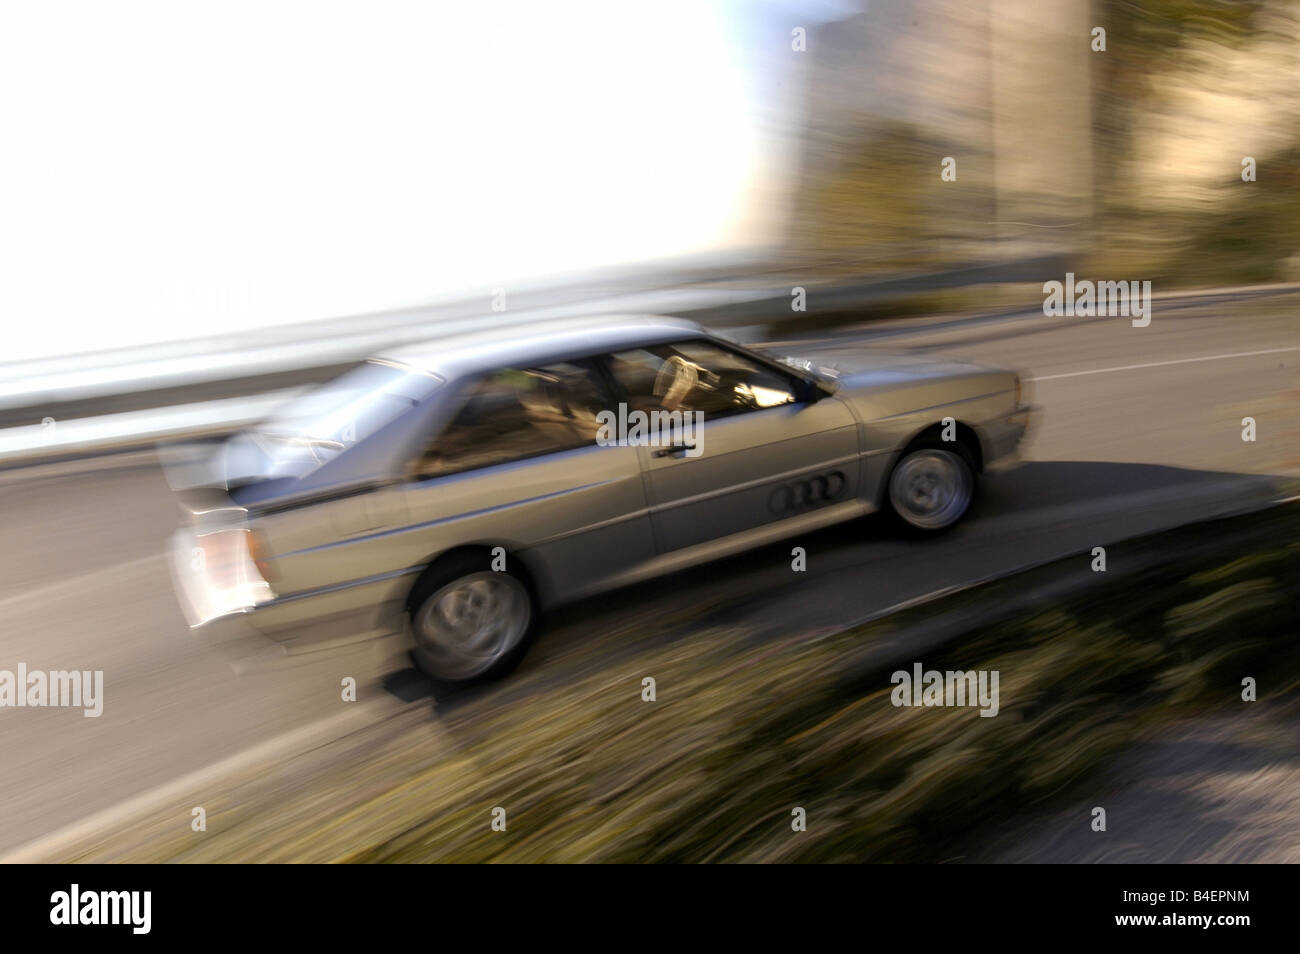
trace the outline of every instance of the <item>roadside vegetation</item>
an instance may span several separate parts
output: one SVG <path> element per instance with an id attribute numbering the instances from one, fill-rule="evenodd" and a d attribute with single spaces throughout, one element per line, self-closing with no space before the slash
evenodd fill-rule
<path id="1" fill-rule="evenodd" d="M 999 154 L 993 131 L 961 140 L 929 123 L 889 121 L 863 108 L 855 123 L 844 121 L 811 137 L 785 240 L 794 284 L 935 272 L 1002 254 L 1025 258 L 1060 251 L 1079 276 L 1152 280 L 1157 290 L 1300 281 L 1300 134 L 1286 99 L 1258 108 L 1269 76 L 1294 72 L 1298 24 L 1295 5 L 1271 0 L 1224 3 L 1219 0 L 1098 0 L 1094 20 L 1107 31 L 1107 49 L 1089 53 L 1086 72 L 1069 80 L 1089 84 L 1089 114 L 1085 191 L 1062 207 L 1057 200 L 1075 179 L 1065 176 L 1045 193 L 1019 192 L 1019 184 L 997 183 L 994 170 L 1011 156 Z M 859 316 L 806 316 L 809 327 L 944 309 L 933 299 L 942 293 L 949 308 L 990 308 L 982 286 L 962 290 L 917 293 L 875 303 Z M 1166 120 L 1174 131 L 1193 130 L 1210 142 L 1165 132 L 1169 143 L 1153 155 L 1143 148 Z M 1050 85 L 1035 89 L 1033 103 L 1044 112 L 1067 107 Z M 939 183 L 940 158 L 959 156 L 961 173 L 953 182 Z M 1152 175 L 1176 184 L 1171 196 L 1150 196 Z M 1236 105 L 1232 112 L 1197 112 L 1213 96 Z M 1005 207 L 1017 207 L 1030 224 L 1018 231 L 1006 222 Z M 1253 179 L 1243 182 L 1241 161 L 1248 155 L 1258 163 Z M 1040 284 L 1014 304 L 1042 302 Z M 1215 159 L 1213 175 L 1198 167 L 1207 150 Z M 1253 82 L 1242 77 L 1241 63 L 1253 63 Z M 1224 152 L 1214 144 L 1232 142 L 1238 148 Z M 1016 238 L 1000 252 L 997 238 Z"/>

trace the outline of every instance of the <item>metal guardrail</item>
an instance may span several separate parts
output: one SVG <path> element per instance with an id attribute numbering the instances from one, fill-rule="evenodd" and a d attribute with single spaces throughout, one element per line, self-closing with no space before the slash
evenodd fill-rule
<path id="1" fill-rule="evenodd" d="M 299 392 L 297 388 L 254 396 L 157 408 L 65 421 L 52 420 L 39 424 L 0 430 L 0 467 L 22 464 L 41 463 L 89 454 L 102 454 L 139 448 L 160 441 L 220 436 L 262 419 L 279 404 Z"/>
<path id="2" fill-rule="evenodd" d="M 115 394 L 142 392 L 235 377 L 249 377 L 317 367 L 327 367 L 365 355 L 463 329 L 468 330 L 581 314 L 694 311 L 764 296 L 762 292 L 680 290 L 618 296 L 598 301 L 492 313 L 485 300 L 480 308 L 434 308 L 386 313 L 324 324 L 291 325 L 234 336 L 224 336 L 123 351 L 36 361 L 0 368 L 0 408 L 33 408 Z"/>
<path id="3" fill-rule="evenodd" d="M 42 410 L 37 419 L 46 416 L 45 409 L 126 394 L 141 394 L 140 408 L 148 405 L 147 393 L 236 378 L 263 378 L 292 371 L 335 366 L 376 352 L 451 332 L 584 314 L 652 313 L 690 317 L 716 327 L 755 325 L 791 315 L 790 284 L 773 285 L 774 275 L 755 273 L 752 267 L 748 279 L 716 269 L 710 274 L 679 272 L 695 283 L 687 286 L 651 285 L 592 298 L 594 280 L 580 285 L 511 291 L 508 310 L 493 313 L 486 289 L 483 297 L 346 318 L 329 319 L 141 347 L 0 364 L 0 414 L 17 409 Z M 867 280 L 808 283 L 807 314 L 834 311 L 920 291 L 996 282 L 1026 281 L 1052 275 L 1060 262 L 1059 255 L 1012 262 L 979 263 L 928 273 Z"/>
<path id="4" fill-rule="evenodd" d="M 512 324 L 551 317 L 607 313 L 670 313 L 733 329 L 745 323 L 759 325 L 791 314 L 789 288 L 659 288 L 593 300 L 493 313 L 470 310 L 469 303 L 397 311 L 366 317 L 266 329 L 251 335 L 229 336 L 0 366 L 0 413 L 18 410 L 32 423 L 0 429 L 0 469 L 144 447 L 159 441 L 200 438 L 225 434 L 260 419 L 297 389 L 284 389 L 290 372 L 328 368 L 406 343 L 458 330 Z M 809 288 L 812 313 L 844 310 L 897 294 L 988 282 L 1037 280 L 1055 259 L 1039 259 L 1007 265 L 979 266 L 937 274 Z M 1300 291 L 1300 283 L 1176 292 L 1157 295 L 1155 300 L 1178 306 Z M 153 397 L 176 387 L 200 396 L 204 382 L 246 381 L 251 392 L 184 403 L 159 404 Z M 108 397 L 125 395 L 139 406 L 113 413 L 85 413 L 64 418 L 46 413 L 50 408 L 95 406 Z M 947 326 L 1004 317 L 984 315 L 943 322 Z"/>

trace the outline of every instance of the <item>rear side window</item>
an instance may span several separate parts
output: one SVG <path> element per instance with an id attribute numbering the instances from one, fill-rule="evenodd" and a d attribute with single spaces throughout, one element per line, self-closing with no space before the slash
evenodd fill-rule
<path id="1" fill-rule="evenodd" d="M 474 384 L 465 403 L 451 423 L 428 446 L 416 466 L 416 476 L 423 478 L 440 476 L 587 446 L 595 444 L 598 427 L 597 413 L 608 405 L 598 377 L 588 363 L 559 362 L 542 367 L 497 370 Z"/>

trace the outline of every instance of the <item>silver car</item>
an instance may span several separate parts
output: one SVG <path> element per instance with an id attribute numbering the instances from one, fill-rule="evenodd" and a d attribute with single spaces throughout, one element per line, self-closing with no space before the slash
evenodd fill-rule
<path id="1" fill-rule="evenodd" d="M 372 359 L 285 406 L 276 416 L 168 469 L 187 521 L 173 539 L 172 567 L 181 604 L 194 627 L 241 613 L 253 627 L 289 647 L 404 632 L 417 665 L 440 681 L 465 682 L 502 674 L 520 661 L 544 611 L 555 606 L 886 509 L 911 533 L 940 532 L 959 520 L 971 504 L 978 472 L 1015 451 L 1029 417 L 1015 373 L 906 355 L 873 354 L 855 366 L 829 371 L 809 361 L 783 361 L 716 337 L 694 323 L 658 317 L 615 316 L 458 333 Z"/>

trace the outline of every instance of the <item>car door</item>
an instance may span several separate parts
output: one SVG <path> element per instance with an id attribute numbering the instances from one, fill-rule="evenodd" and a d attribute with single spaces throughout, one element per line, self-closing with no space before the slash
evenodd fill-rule
<path id="1" fill-rule="evenodd" d="M 634 448 L 596 444 L 596 414 L 610 403 L 605 380 L 588 361 L 553 362 L 543 367 L 496 369 L 463 388 L 463 403 L 449 424 L 430 440 L 420 458 L 412 464 L 405 502 L 424 559 L 457 546 L 488 543 L 503 546 L 523 560 L 538 584 L 544 605 L 595 588 L 607 577 L 654 556 L 654 550 L 638 457 Z"/>
<path id="2" fill-rule="evenodd" d="M 666 436 L 650 428 L 638 443 L 657 550 L 662 554 L 777 523 L 796 520 L 822 508 L 851 504 L 860 493 L 858 422 L 845 404 L 776 366 L 708 338 L 693 338 L 673 343 L 632 349 L 603 357 L 604 365 L 624 406 L 621 410 L 634 424 L 644 414 L 681 412 L 682 426 Z"/>

